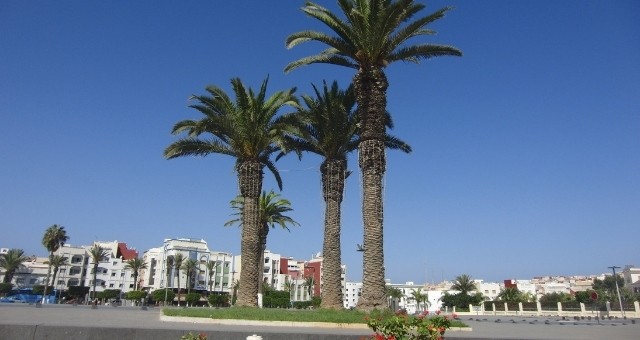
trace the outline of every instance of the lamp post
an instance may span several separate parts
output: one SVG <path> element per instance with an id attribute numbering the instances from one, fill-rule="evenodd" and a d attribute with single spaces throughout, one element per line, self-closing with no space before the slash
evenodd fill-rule
<path id="1" fill-rule="evenodd" d="M 620 310 L 623 317 L 625 317 L 625 314 L 623 309 L 622 302 L 619 290 L 618 282 L 615 270 L 619 268 L 621 268 L 617 266 L 612 266 L 608 267 L 608 268 L 612 269 L 613 273 L 613 277 L 615 282 L 617 294 L 619 302 Z"/>

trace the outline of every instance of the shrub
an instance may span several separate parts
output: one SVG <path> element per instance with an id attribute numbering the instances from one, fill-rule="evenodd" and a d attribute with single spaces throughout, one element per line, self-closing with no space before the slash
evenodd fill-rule
<path id="1" fill-rule="evenodd" d="M 153 291 L 150 293 L 151 297 L 154 302 L 164 302 L 166 296 L 166 301 L 170 304 L 173 302 L 176 295 L 171 289 L 160 289 Z"/>
<path id="2" fill-rule="evenodd" d="M 188 293 L 185 297 L 185 301 L 189 304 L 187 305 L 193 306 L 197 305 L 201 298 L 201 296 L 199 293 L 191 292 L 193 293 Z"/>
<path id="3" fill-rule="evenodd" d="M 126 293 L 125 298 L 125 299 L 133 301 L 140 301 L 146 297 L 147 293 L 144 291 L 130 291 Z"/>
<path id="4" fill-rule="evenodd" d="M 0 283 L 0 296 L 3 296 L 11 292 L 12 288 L 13 288 L 13 284 L 9 283 Z"/>
<path id="5" fill-rule="evenodd" d="M 401 310 L 390 318 L 383 315 L 376 316 L 374 312 L 371 317 L 367 319 L 367 324 L 375 333 L 370 339 L 425 339 L 434 340 L 443 338 L 446 330 L 451 327 L 451 322 L 447 316 L 440 316 L 438 311 L 436 316 L 429 317 L 427 311 L 417 316 L 408 316 L 405 310 Z"/>

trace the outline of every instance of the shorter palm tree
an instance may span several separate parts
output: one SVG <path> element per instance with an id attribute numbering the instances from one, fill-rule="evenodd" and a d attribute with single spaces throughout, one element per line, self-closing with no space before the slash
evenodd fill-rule
<path id="1" fill-rule="evenodd" d="M 6 253 L 0 255 L 0 267 L 5 269 L 3 283 L 11 283 L 14 275 L 17 270 L 23 267 L 23 263 L 30 259 L 24 255 L 24 250 L 20 249 L 11 249 Z"/>
<path id="2" fill-rule="evenodd" d="M 427 307 L 429 303 L 428 300 L 428 294 L 426 293 L 422 294 L 421 288 L 416 289 L 418 290 L 412 290 L 411 294 L 411 298 L 416 301 L 417 306 L 416 310 L 420 310 L 420 306 L 422 305 L 423 309 L 422 308 L 423 311 L 427 310 Z"/>
<path id="3" fill-rule="evenodd" d="M 182 264 L 181 268 L 184 273 L 186 277 L 187 282 L 186 283 L 187 288 L 187 292 L 189 295 L 194 282 L 193 282 L 197 272 L 198 272 L 198 261 L 194 259 L 188 258 Z"/>
<path id="4" fill-rule="evenodd" d="M 42 245 L 46 248 L 49 253 L 49 261 L 51 261 L 53 257 L 55 252 L 66 243 L 69 237 L 66 234 L 65 227 L 55 224 L 45 230 L 42 240 Z M 42 301 L 44 304 L 47 294 L 47 289 L 49 285 L 49 280 L 52 268 L 50 263 L 48 268 L 43 295 Z"/>
<path id="5" fill-rule="evenodd" d="M 132 270 L 132 274 L 134 279 L 134 290 L 138 290 L 138 280 L 139 272 L 144 269 L 148 269 L 146 264 L 142 259 L 138 258 L 134 258 L 127 261 L 125 266 L 124 269 L 128 270 Z"/>
<path id="6" fill-rule="evenodd" d="M 464 274 L 457 276 L 454 283 L 451 288 L 453 290 L 459 291 L 461 294 L 465 295 L 469 295 L 469 292 L 477 290 L 476 283 L 472 280 L 470 275 Z"/>
<path id="7" fill-rule="evenodd" d="M 508 287 L 500 291 L 497 297 L 501 300 L 507 302 L 522 302 L 522 294 L 517 287 Z"/>
<path id="8" fill-rule="evenodd" d="M 68 264 L 68 258 L 60 255 L 54 255 L 49 261 L 45 261 L 45 264 L 50 264 L 53 270 L 52 277 L 52 286 L 56 286 L 56 280 L 58 272 L 60 267 Z"/>
<path id="9" fill-rule="evenodd" d="M 184 261 L 184 257 L 181 253 L 177 253 L 173 258 L 173 264 L 175 269 L 177 269 L 176 271 L 177 281 L 178 301 L 178 306 L 180 306 L 181 295 L 180 286 L 180 268 L 181 268 Z"/>
<path id="10" fill-rule="evenodd" d="M 313 294 L 315 282 L 314 278 L 310 276 L 305 279 L 305 285 L 310 298 L 313 297 Z"/>
<path id="11" fill-rule="evenodd" d="M 212 291 L 212 287 L 215 282 L 214 277 L 216 273 L 215 271 L 216 265 L 216 261 L 211 260 L 207 262 L 206 266 L 208 274 L 209 284 L 209 295 Z"/>
<path id="12" fill-rule="evenodd" d="M 92 295 L 95 300 L 96 296 L 97 276 L 98 265 L 101 260 L 109 254 L 109 250 L 104 248 L 97 244 L 94 244 L 89 250 L 89 254 L 93 262 L 93 266 L 92 270 L 93 276 L 93 285 L 92 283 L 93 291 L 93 295 Z"/>
<path id="13" fill-rule="evenodd" d="M 401 289 L 395 287 L 387 286 L 386 287 L 386 293 L 389 300 L 389 306 L 390 308 L 395 307 L 397 307 L 398 303 L 400 300 L 404 295 Z"/>

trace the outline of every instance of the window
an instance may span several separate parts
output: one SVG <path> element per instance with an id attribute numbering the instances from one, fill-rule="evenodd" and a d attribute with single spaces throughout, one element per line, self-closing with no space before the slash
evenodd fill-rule
<path id="1" fill-rule="evenodd" d="M 30 284 L 32 284 L 32 285 L 37 283 L 37 279 L 32 279 L 34 278 L 30 279 Z"/>
<path id="2" fill-rule="evenodd" d="M 114 286 L 114 284 L 112 283 L 108 286 L 111 288 L 115 287 Z"/>
<path id="3" fill-rule="evenodd" d="M 111 275 L 111 277 L 115 277 L 116 275 L 116 274 L 114 271 Z"/>

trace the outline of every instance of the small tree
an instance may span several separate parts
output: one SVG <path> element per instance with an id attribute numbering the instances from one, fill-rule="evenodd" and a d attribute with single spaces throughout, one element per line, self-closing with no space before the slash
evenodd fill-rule
<path id="1" fill-rule="evenodd" d="M 0 283 L 0 296 L 4 296 L 9 293 L 10 293 L 13 287 L 13 284 L 9 283 Z"/>
<path id="2" fill-rule="evenodd" d="M 151 296 L 153 300 L 153 301 L 158 302 L 162 301 L 163 303 L 165 300 L 165 296 L 167 301 L 173 302 L 175 298 L 176 294 L 170 289 L 159 289 L 151 292 Z"/>
<path id="3" fill-rule="evenodd" d="M 126 299 L 136 303 L 139 302 L 140 302 L 146 297 L 147 293 L 148 292 L 142 291 L 130 291 L 126 293 L 125 298 Z"/>
<path id="4" fill-rule="evenodd" d="M 202 296 L 198 293 L 194 293 L 196 292 L 192 293 L 188 293 L 185 297 L 186 303 L 187 301 L 188 306 L 195 306 L 200 300 Z"/>

